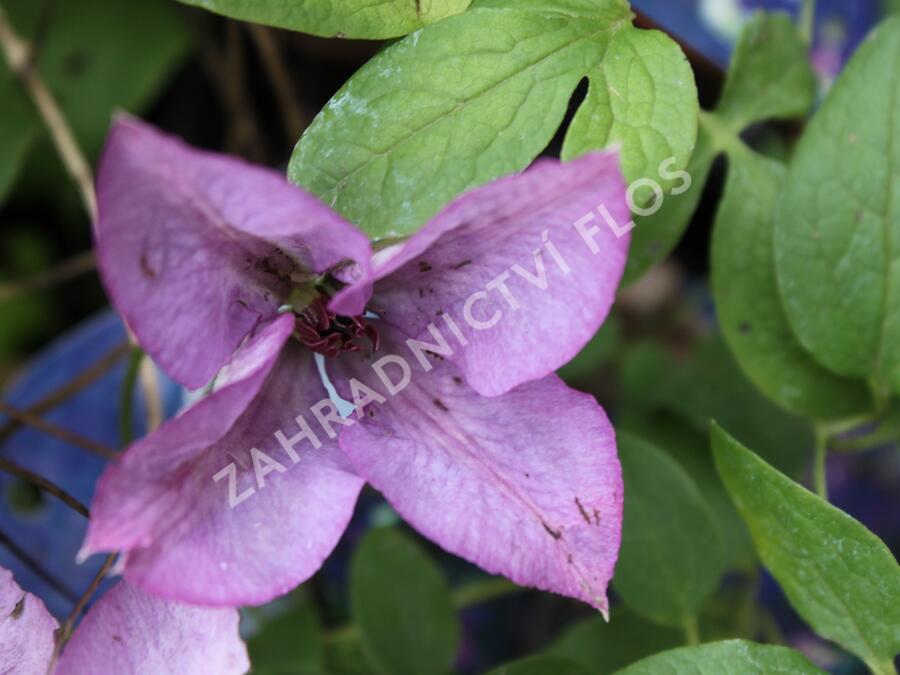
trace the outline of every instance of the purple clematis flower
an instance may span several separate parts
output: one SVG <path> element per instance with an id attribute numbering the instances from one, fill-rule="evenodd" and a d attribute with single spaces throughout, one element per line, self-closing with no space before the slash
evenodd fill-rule
<path id="1" fill-rule="evenodd" d="M 8 570 L 0 568 L 0 672 L 28 675 L 106 675 L 113 673 L 157 675 L 161 673 L 239 675 L 248 671 L 250 665 L 245 647 L 238 634 L 239 613 L 233 609 L 210 609 L 186 606 L 150 596 L 122 581 L 114 586 L 90 609 L 65 646 L 59 659 L 54 663 L 55 631 L 58 625 L 41 600 L 19 588 Z"/>
<path id="2" fill-rule="evenodd" d="M 100 270 L 113 302 L 148 353 L 173 377 L 193 389 L 216 377 L 213 392 L 133 447 L 99 481 L 83 553 L 123 551 L 125 579 L 148 592 L 188 602 L 223 606 L 264 603 L 310 577 L 329 555 L 346 527 L 363 483 L 370 482 L 412 526 L 449 551 L 516 582 L 583 600 L 606 612 L 607 588 L 619 550 L 623 492 L 613 428 L 593 398 L 569 389 L 554 373 L 592 337 L 609 311 L 625 264 L 629 237 L 618 237 L 602 221 L 628 222 L 625 189 L 615 153 L 594 154 L 566 164 L 543 160 L 521 175 L 504 178 L 460 196 L 407 241 L 372 254 L 367 237 L 325 205 L 271 171 L 193 149 L 133 119 L 122 118 L 113 127 L 99 172 L 96 237 Z M 316 357 L 354 413 L 341 417 L 319 374 Z"/>

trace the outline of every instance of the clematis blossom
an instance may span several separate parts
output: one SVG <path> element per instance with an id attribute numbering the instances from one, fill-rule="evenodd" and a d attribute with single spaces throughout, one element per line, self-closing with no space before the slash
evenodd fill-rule
<path id="1" fill-rule="evenodd" d="M 520 175 L 505 177 L 460 196 L 406 241 L 373 253 L 366 236 L 327 206 L 272 171 L 194 149 L 131 118 L 119 118 L 111 132 L 99 171 L 96 235 L 99 268 L 113 303 L 156 363 L 189 388 L 216 381 L 210 394 L 128 450 L 99 481 L 83 553 L 122 551 L 126 581 L 162 597 L 209 605 L 259 604 L 284 593 L 314 574 L 340 539 L 365 481 L 380 491 L 404 520 L 445 549 L 517 583 L 581 599 L 606 612 L 606 591 L 619 550 L 623 491 L 613 428 L 594 398 L 570 389 L 554 374 L 595 334 L 611 307 L 626 259 L 629 237 L 618 237 L 603 221 L 628 222 L 625 189 L 615 153 L 596 153 L 568 163 L 544 160 Z M 351 416 L 341 416 L 320 375 L 317 358 L 340 396 L 356 407 Z"/>
<path id="2" fill-rule="evenodd" d="M 118 583 L 96 602 L 76 628 L 58 659 L 54 661 L 55 633 L 59 625 L 38 597 L 21 590 L 8 570 L 0 568 L 0 672 L 24 675 L 105 675 L 112 673 L 135 675 L 155 675 L 166 672 L 187 675 L 199 675 L 212 672 L 223 675 L 239 675 L 248 671 L 250 666 L 246 649 L 238 634 L 239 613 L 232 609 L 211 609 L 186 606 L 150 596 L 124 582 Z"/>

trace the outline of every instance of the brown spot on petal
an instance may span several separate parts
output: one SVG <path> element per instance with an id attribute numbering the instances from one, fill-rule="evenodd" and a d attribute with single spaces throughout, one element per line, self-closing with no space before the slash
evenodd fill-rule
<path id="1" fill-rule="evenodd" d="M 26 596 L 22 595 L 24 596 L 17 602 L 9 616 L 11 619 L 16 620 L 20 618 L 24 612 Z"/>
<path id="2" fill-rule="evenodd" d="M 140 264 L 142 273 L 149 279 L 156 279 L 158 272 L 150 265 L 148 257 L 146 252 L 142 252 L 140 259 Z"/>
<path id="3" fill-rule="evenodd" d="M 428 272 L 432 270 L 432 266 L 428 263 L 424 261 L 420 261 L 418 264 L 419 268 L 419 271 L 423 273 Z"/>
<path id="4" fill-rule="evenodd" d="M 589 525 L 591 524 L 591 520 L 589 515 L 585 509 L 579 498 L 576 496 L 574 499 L 575 502 L 581 515 L 587 524 Z"/>
<path id="5" fill-rule="evenodd" d="M 438 398 L 435 398 L 433 401 L 434 405 L 441 410 L 445 412 L 449 412 L 449 408 Z"/>
<path id="6" fill-rule="evenodd" d="M 463 381 L 461 377 L 457 376 L 453 376 L 453 382 L 457 384 L 462 384 Z"/>
<path id="7" fill-rule="evenodd" d="M 472 260 L 467 259 L 460 262 L 453 266 L 453 269 L 458 270 L 468 265 L 472 264 Z"/>
<path id="8" fill-rule="evenodd" d="M 562 538 L 562 534 L 559 530 L 555 530 L 548 525 L 545 521 L 541 520 L 542 525 L 547 532 L 553 539 L 558 540 Z"/>

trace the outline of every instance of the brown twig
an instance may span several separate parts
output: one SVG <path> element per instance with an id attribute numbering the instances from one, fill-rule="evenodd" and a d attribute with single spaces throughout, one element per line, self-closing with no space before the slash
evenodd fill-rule
<path id="1" fill-rule="evenodd" d="M 131 351 L 131 347 L 125 340 L 80 373 L 78 376 L 51 392 L 45 397 L 23 409 L 23 412 L 36 416 L 54 408 L 83 389 L 89 386 L 105 374 Z M 24 425 L 16 419 L 10 419 L 0 429 L 0 445 Z"/>
<path id="2" fill-rule="evenodd" d="M 5 458 L 0 457 L 0 471 L 10 474 L 23 479 L 50 494 L 56 497 L 86 518 L 89 518 L 89 512 L 86 506 L 81 503 L 75 498 L 63 489 L 39 475 Z"/>
<path id="3" fill-rule="evenodd" d="M 62 441 L 89 451 L 105 459 L 112 461 L 117 460 L 119 453 L 103 444 L 47 421 L 36 415 L 18 409 L 4 402 L 0 402 L 0 413 L 16 420 L 21 424 L 26 425 Z"/>
<path id="4" fill-rule="evenodd" d="M 9 550 L 12 554 L 18 558 L 41 579 L 49 585 L 67 600 L 74 604 L 77 600 L 75 593 L 49 572 L 43 566 L 39 561 L 26 551 L 20 547 L 4 532 L 0 529 L 0 544 Z"/>
<path id="5" fill-rule="evenodd" d="M 74 608 L 56 634 L 56 643 L 50 668 L 48 672 L 52 671 L 66 643 L 72 635 L 75 624 L 83 612 L 86 606 L 104 579 L 114 563 L 117 555 L 116 553 L 108 555 L 98 572 L 85 592 L 77 602 Z"/>
<path id="6" fill-rule="evenodd" d="M 249 23 L 246 27 L 260 56 L 261 60 L 274 91 L 279 108 L 285 132 L 292 143 L 296 142 L 303 130 L 308 126 L 309 118 L 303 106 L 296 97 L 290 75 L 276 43 L 276 35 L 273 30 L 259 24 Z"/>
<path id="7" fill-rule="evenodd" d="M 11 71 L 19 80 L 28 93 L 51 136 L 66 169 L 78 187 L 84 204 L 93 223 L 96 219 L 97 208 L 91 168 L 81 150 L 68 123 L 55 99 L 44 83 L 37 70 L 32 67 L 31 52 L 29 45 L 16 34 L 4 10 L 0 6 L 0 43 Z"/>
<path id="8" fill-rule="evenodd" d="M 46 289 L 58 283 L 63 282 L 91 271 L 95 268 L 96 263 L 93 251 L 87 251 L 62 262 L 49 270 L 43 271 L 25 279 L 0 284 L 0 303 L 31 293 Z"/>

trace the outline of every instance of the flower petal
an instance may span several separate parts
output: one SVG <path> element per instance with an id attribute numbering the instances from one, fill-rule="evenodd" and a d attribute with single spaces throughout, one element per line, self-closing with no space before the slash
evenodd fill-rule
<path id="1" fill-rule="evenodd" d="M 372 404 L 355 424 L 342 430 L 341 445 L 363 476 L 383 494 L 405 520 L 445 549 L 518 583 L 581 599 L 607 612 L 606 588 L 612 576 L 620 542 L 623 488 L 613 429 L 603 411 L 591 397 L 569 389 L 554 375 L 522 385 L 499 397 L 484 398 L 467 386 L 452 362 L 438 363 L 428 374 L 415 365 L 410 385 L 381 405 Z M 368 363 L 380 353 L 366 359 L 340 359 L 332 362 L 333 378 L 344 396 L 352 377 L 384 394 L 385 388 L 374 376 Z M 401 342 L 384 329 L 385 350 L 415 364 Z M 384 367 L 397 383 L 397 366 Z"/>
<path id="2" fill-rule="evenodd" d="M 41 600 L 29 593 L 24 592 L 15 581 L 11 572 L 0 567 L 0 673 L 19 673 L 23 675 L 45 675 L 53 654 L 54 644 L 54 632 L 58 625 L 56 620 L 49 613 Z"/>
<path id="3" fill-rule="evenodd" d="M 54 675 L 157 675 L 161 673 L 177 673 L 181 675 L 240 675 L 247 672 L 250 666 L 246 648 L 238 633 L 239 615 L 238 610 L 199 608 L 172 602 L 148 595 L 125 582 L 120 582 L 103 595 L 86 615 L 63 650 Z"/>
<path id="4" fill-rule="evenodd" d="M 83 553 L 111 550 L 125 550 L 124 578 L 147 591 L 166 598 L 205 605 L 232 606 L 263 603 L 290 590 L 313 574 L 333 549 L 349 521 L 363 481 L 355 474 L 335 442 L 320 433 L 321 449 L 306 441 L 296 443 L 299 462 L 295 465 L 273 436 L 280 428 L 288 439 L 298 433 L 295 415 L 308 415 L 309 407 L 327 396 L 310 353 L 293 341 L 285 345 L 276 363 L 272 357 L 263 367 L 248 367 L 239 363 L 228 372 L 232 381 L 130 449 L 117 464 L 106 471 L 99 484 Z M 235 421 L 227 398 L 247 397 L 248 392 L 256 395 Z M 278 462 L 281 469 L 266 475 L 269 459 Z M 238 360 L 257 361 L 239 350 Z"/>
<path id="5" fill-rule="evenodd" d="M 144 348 L 172 377 L 190 388 L 203 387 L 229 358 L 243 339 L 260 320 L 271 318 L 289 291 L 288 279 L 292 273 L 321 273 L 345 260 L 355 260 L 365 274 L 371 252 L 367 238 L 337 214 L 275 172 L 222 155 L 199 151 L 131 117 L 119 116 L 110 133 L 98 175 L 98 220 L 95 230 L 100 271 L 115 306 L 124 317 Z"/>
<path id="6" fill-rule="evenodd" d="M 389 322 L 414 338 L 427 338 L 429 323 L 440 325 L 452 317 L 470 344 L 454 358 L 471 387 L 487 397 L 502 394 L 521 383 L 546 376 L 570 360 L 596 332 L 611 308 L 625 265 L 630 237 L 625 231 L 617 235 L 601 214 L 601 204 L 617 228 L 626 228 L 630 219 L 616 153 L 592 154 L 566 164 L 544 159 L 520 175 L 504 178 L 470 192 L 452 203 L 400 248 L 376 254 L 375 273 L 361 278 L 334 298 L 333 309 L 342 311 L 345 298 L 357 306 L 361 294 L 377 280 L 372 306 Z M 487 328 L 477 323 L 497 316 L 497 324 Z M 552 246 L 564 262 L 559 264 L 551 251 Z M 506 297 L 499 283 L 504 283 L 511 299 Z M 591 221 L 573 225 L 585 216 Z"/>

